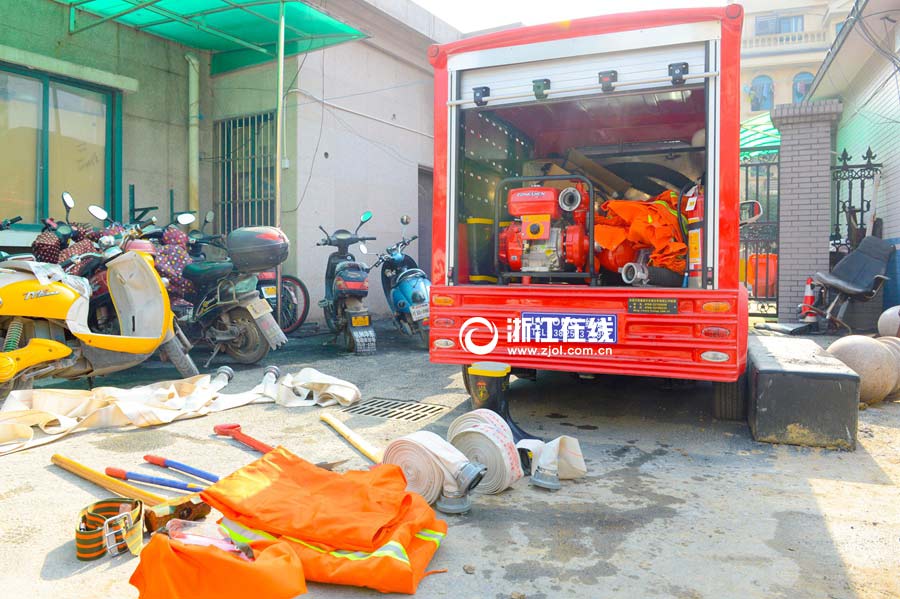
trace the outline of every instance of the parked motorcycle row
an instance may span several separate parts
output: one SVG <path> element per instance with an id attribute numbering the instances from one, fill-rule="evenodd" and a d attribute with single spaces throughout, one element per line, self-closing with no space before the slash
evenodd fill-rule
<path id="1" fill-rule="evenodd" d="M 275 268 L 287 259 L 290 244 L 282 230 L 272 227 L 242 227 L 224 235 L 208 235 L 203 231 L 215 216 L 208 212 L 200 229 L 184 233 L 179 227 L 195 223 L 194 214 L 181 214 L 166 227 L 156 226 L 156 219 L 126 224 L 112 221 L 104 209 L 91 205 L 87 211 L 101 224 L 93 226 L 68 222 L 75 203 L 70 194 L 64 192 L 65 223 L 43 218 L 43 230 L 34 241 L 31 254 L 9 255 L 0 251 L 0 399 L 11 390 L 29 388 L 39 378 L 87 379 L 135 367 L 156 352 L 175 366 L 184 378 L 199 374 L 189 350 L 201 343 L 213 349 L 205 367 L 222 352 L 241 364 L 255 364 L 288 341 L 285 333 L 297 328 L 307 316 L 308 293 L 300 280 L 286 275 L 282 281 L 282 327 L 275 321 Z M 369 253 L 363 242 L 376 238 L 358 236 L 359 230 L 373 215 L 366 211 L 353 233 L 340 228 L 318 243 L 334 247 L 325 272 L 326 296 L 321 302 L 327 325 L 347 350 L 359 354 L 374 353 L 376 341 L 366 301 L 369 271 L 379 267 L 385 296 L 398 329 L 427 347 L 429 280 L 404 249 L 417 238 L 405 238 L 380 253 L 371 268 L 348 252 L 356 243 L 363 254 Z M 8 229 L 22 218 L 0 220 L 0 230 Z"/>
<path id="2" fill-rule="evenodd" d="M 369 254 L 364 241 L 377 239 L 358 235 L 360 228 L 372 219 L 372 213 L 367 211 L 362 215 L 354 232 L 344 229 L 339 229 L 330 234 L 320 226 L 325 236 L 317 245 L 335 247 L 336 251 L 329 256 L 325 276 L 325 298 L 318 303 L 324 310 L 325 320 L 330 330 L 342 339 L 346 350 L 359 354 L 375 353 L 376 338 L 366 302 L 369 288 L 368 276 L 370 271 L 380 266 L 382 286 L 394 323 L 403 334 L 416 338 L 422 347 L 427 347 L 430 282 L 413 258 L 403 252 L 418 236 L 407 239 L 404 234 L 401 240 L 378 255 L 375 263 L 371 267 L 357 260 L 349 251 L 351 246 L 359 244 L 360 253 Z M 404 227 L 410 223 L 409 216 L 402 216 L 401 223 Z"/>

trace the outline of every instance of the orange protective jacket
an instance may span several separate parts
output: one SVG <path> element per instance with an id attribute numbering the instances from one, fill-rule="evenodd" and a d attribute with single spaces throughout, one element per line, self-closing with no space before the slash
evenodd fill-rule
<path id="1" fill-rule="evenodd" d="M 320 468 L 279 447 L 207 488 L 201 495 L 206 502 L 224 514 L 222 524 L 236 541 L 246 542 L 258 539 L 284 539 L 302 562 L 306 578 L 312 581 L 368 587 L 384 592 L 414 593 L 430 561 L 446 534 L 447 527 L 420 495 L 406 491 L 406 479 L 397 465 L 378 465 L 367 471 L 351 471 L 341 474 Z"/>
<path id="2" fill-rule="evenodd" d="M 255 560 L 249 561 L 216 547 L 185 544 L 164 534 L 155 534 L 141 552 L 139 563 L 129 582 L 139 590 L 140 599 L 245 599 L 249 596 L 270 599 L 290 599 L 307 591 L 301 561 L 286 542 L 258 541 L 251 544 Z"/>
<path id="3" fill-rule="evenodd" d="M 602 210 L 606 212 L 606 217 L 600 217 L 595 221 L 594 234 L 594 241 L 605 249 L 615 251 L 621 244 L 631 244 L 636 251 L 645 248 L 651 248 L 649 265 L 657 267 L 665 268 L 681 274 L 685 272 L 687 247 L 683 238 L 677 214 L 677 192 L 667 191 L 647 201 L 609 200 L 602 205 Z"/>

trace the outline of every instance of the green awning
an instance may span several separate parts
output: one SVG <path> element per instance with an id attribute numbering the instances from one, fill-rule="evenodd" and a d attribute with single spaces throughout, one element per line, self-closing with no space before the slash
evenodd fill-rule
<path id="1" fill-rule="evenodd" d="M 778 151 L 781 141 L 780 132 L 772 123 L 769 111 L 747 119 L 741 123 L 740 134 L 740 150 L 742 155 L 749 153 L 755 154 Z"/>
<path id="2" fill-rule="evenodd" d="M 69 6 L 69 31 L 74 34 L 110 20 L 194 48 L 212 52 L 211 74 L 217 74 L 274 60 L 278 28 L 279 1 L 270 0 L 55 0 Z M 294 55 L 365 37 L 363 33 L 298 0 L 285 0 L 285 55 Z M 80 10 L 100 18 L 85 17 Z"/>

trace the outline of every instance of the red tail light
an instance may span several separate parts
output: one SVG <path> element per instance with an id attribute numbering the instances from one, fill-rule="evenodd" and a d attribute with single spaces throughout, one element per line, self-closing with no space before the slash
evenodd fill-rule
<path id="1" fill-rule="evenodd" d="M 728 328 L 712 326 L 708 327 L 704 327 L 701 331 L 701 335 L 706 337 L 713 338 L 726 338 L 730 336 L 731 332 Z"/>

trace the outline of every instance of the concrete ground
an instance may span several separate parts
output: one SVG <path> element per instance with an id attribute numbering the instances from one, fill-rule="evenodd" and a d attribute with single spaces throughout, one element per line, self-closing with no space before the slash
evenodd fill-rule
<path id="1" fill-rule="evenodd" d="M 419 585 L 419 598 L 508 598 L 519 592 L 530 599 L 580 597 L 772 598 L 891 598 L 900 596 L 900 403 L 885 403 L 860 413 L 860 448 L 851 453 L 754 443 L 745 424 L 712 420 L 709 386 L 609 377 L 583 383 L 561 374 L 542 373 L 537 382 L 515 380 L 511 387 L 513 413 L 524 428 L 550 439 L 564 433 L 578 437 L 589 467 L 589 475 L 553 493 L 529 486 L 527 478 L 499 496 L 478 496 L 469 515 L 448 517 L 449 534 L 430 567 L 449 571 L 428 577 Z M 138 561 L 127 555 L 84 563 L 75 560 L 73 534 L 79 509 L 107 493 L 50 464 L 50 455 L 59 452 L 98 469 L 111 465 L 154 473 L 140 458 L 145 453 L 162 454 L 222 474 L 251 461 L 256 454 L 211 436 L 214 423 L 238 422 L 259 438 L 283 445 L 312 461 L 351 458 L 342 468 L 362 468 L 368 463 L 318 421 L 319 408 L 286 409 L 260 404 L 157 428 L 122 432 L 87 432 L 49 445 L 0 458 L 0 594 L 7 597 L 137 597 L 127 581 Z M 459 367 L 429 364 L 427 355 L 390 330 L 379 330 L 379 352 L 370 358 L 344 355 L 321 335 L 296 340 L 269 360 L 293 371 L 306 364 L 358 384 L 364 396 L 428 402 L 447 409 L 424 427 L 443 434 L 452 420 L 466 409 Z M 348 424 L 372 442 L 382 444 L 423 425 L 341 413 Z M 124 376 L 111 377 L 102 384 L 131 384 L 175 376 L 170 367 L 153 362 Z M 375 591 L 309 583 L 309 597 L 376 597 Z M 261 368 L 241 369 L 228 391 L 244 391 L 260 379 Z"/>

